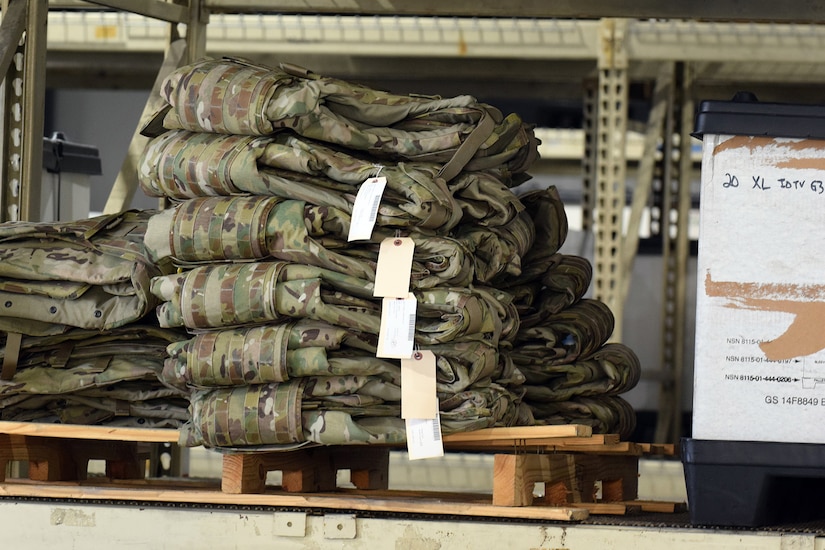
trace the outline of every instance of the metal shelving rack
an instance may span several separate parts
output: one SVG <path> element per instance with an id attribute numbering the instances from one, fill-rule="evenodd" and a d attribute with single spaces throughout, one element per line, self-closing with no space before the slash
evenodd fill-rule
<path id="1" fill-rule="evenodd" d="M 441 0 L 352 0 L 348 2 L 283 0 L 106 0 L 93 3 L 112 10 L 93 15 L 65 12 L 60 20 L 50 20 L 49 7 L 88 8 L 82 1 L 0 0 L 0 69 L 3 73 L 0 156 L 0 221 L 34 219 L 39 201 L 46 48 L 88 48 L 98 51 L 165 50 L 164 71 L 202 55 L 212 43 L 217 50 L 245 46 L 332 54 L 364 47 L 373 55 L 412 55 L 593 60 L 598 72 L 592 86 L 585 86 L 585 152 L 583 159 L 585 225 L 595 233 L 596 294 L 621 318 L 638 237 L 638 220 L 650 194 L 657 194 L 662 208 L 656 224 L 665 239 L 664 331 L 663 416 L 657 435 L 662 441 L 678 437 L 677 413 L 683 340 L 686 219 L 692 77 L 700 70 L 713 71 L 720 82 L 735 76 L 758 82 L 825 82 L 825 64 L 811 59 L 811 52 L 825 52 L 825 4 L 812 0 L 788 3 L 765 0 L 748 1 L 745 15 L 738 0 L 704 0 L 697 2 L 586 0 L 550 2 L 539 0 L 456 2 Z M 335 543 L 341 538 L 327 528 L 328 517 L 304 512 L 241 511 L 221 510 L 200 511 L 101 505 L 55 508 L 48 503 L 0 501 L 9 529 L 3 538 L 7 543 L 40 541 L 43 546 L 107 548 L 139 530 L 160 545 L 240 545 L 271 548 L 273 541 Z M 330 521 L 357 524 L 359 549 L 384 545 L 388 539 L 415 544 L 448 534 L 458 546 L 510 545 L 517 540 L 525 545 L 582 548 L 605 546 L 645 548 L 741 545 L 756 548 L 825 548 L 825 540 L 814 533 L 699 531 L 685 533 L 677 527 L 519 524 L 341 516 Z M 656 81 L 656 91 L 639 164 L 629 232 L 621 232 L 626 157 L 627 95 L 631 73 Z M 130 158 L 141 148 L 136 138 L 106 209 L 117 209 L 128 203 L 135 184 L 128 177 Z M 256 37 L 251 21 L 281 29 L 281 34 Z M 292 32 L 309 21 L 315 35 L 296 40 Z M 404 52 L 381 45 L 404 35 Z M 134 16 L 160 22 L 131 28 Z M 724 62 L 740 63 L 739 73 L 724 72 Z M 658 142 L 665 144 L 663 156 L 654 162 Z M 187 26 L 186 37 L 179 39 L 177 25 Z M 293 522 L 304 527 L 298 536 L 291 530 Z M 463 37 L 464 49 L 456 49 L 458 33 Z M 798 60 L 799 72 L 785 62 Z M 709 59 L 720 66 L 708 69 Z"/>
<path id="2" fill-rule="evenodd" d="M 736 0 L 708 0 L 686 4 L 649 0 L 620 4 L 611 0 L 475 2 L 434 0 L 402 1 L 301 2 L 294 0 L 96 0 L 92 1 L 2 0 L 0 31 L 0 68 L 5 76 L 1 162 L 0 221 L 34 219 L 40 186 L 46 47 L 115 50 L 165 49 L 167 57 L 160 75 L 181 63 L 196 59 L 207 51 L 207 33 L 214 48 L 261 48 L 320 53 L 358 52 L 360 47 L 372 55 L 401 55 L 593 60 L 597 79 L 585 98 L 585 152 L 583 162 L 585 227 L 594 231 L 594 296 L 610 305 L 618 321 L 614 339 L 621 339 L 621 326 L 636 238 L 621 231 L 625 192 L 627 97 L 631 69 L 654 80 L 661 67 L 680 65 L 689 76 L 709 62 L 750 63 L 751 80 L 825 81 L 825 65 L 810 59 L 811 51 L 825 51 L 825 5 L 814 1 L 779 3 L 763 0 L 748 2 L 746 15 Z M 665 239 L 664 337 L 663 408 L 677 407 L 684 340 L 686 197 L 690 166 L 686 159 L 663 166 L 662 203 L 660 230 Z M 670 152 L 673 132 L 682 138 L 673 158 L 687 159 L 690 96 L 689 78 L 669 81 L 670 91 L 663 100 L 669 122 L 659 130 L 648 130 L 650 144 L 657 136 Z M 132 168 L 142 146 L 138 132 L 105 210 L 114 212 L 127 206 L 136 187 Z M 675 440 L 679 436 L 675 420 L 657 432 L 661 440 Z M 789 74 L 785 60 L 808 61 L 807 70 Z M 49 15 L 49 9 L 106 8 L 97 12 L 65 11 Z M 637 217 L 647 201 L 634 199 L 632 217 Z M 157 21 L 150 26 L 134 24 L 135 17 Z M 186 26 L 185 38 L 180 39 L 178 26 Z M 678 416 L 678 407 L 664 416 Z M 650 189 L 643 180 L 638 188 Z"/>

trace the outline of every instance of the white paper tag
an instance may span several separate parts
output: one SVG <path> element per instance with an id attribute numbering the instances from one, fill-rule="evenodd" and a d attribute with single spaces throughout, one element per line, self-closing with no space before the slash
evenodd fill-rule
<path id="1" fill-rule="evenodd" d="M 380 326 L 376 357 L 406 359 L 411 357 L 413 353 L 417 300 L 412 294 L 408 293 L 407 298 L 383 298 Z"/>
<path id="2" fill-rule="evenodd" d="M 348 241 L 359 240 L 370 240 L 376 220 L 381 198 L 387 181 L 386 177 L 380 176 L 370 178 L 362 183 L 357 193 L 352 212 L 350 228 L 348 236 Z"/>
<path id="3" fill-rule="evenodd" d="M 415 460 L 429 458 L 440 457 L 444 455 L 443 445 L 440 426 L 440 419 L 438 416 L 434 419 L 405 419 L 407 442 L 408 460 Z"/>
<path id="4" fill-rule="evenodd" d="M 376 269 L 376 275 L 374 289 L 374 297 L 388 297 L 403 298 L 407 296 L 409 292 L 413 257 L 415 245 L 413 239 L 407 237 L 385 238 L 380 246 Z"/>
<path id="5" fill-rule="evenodd" d="M 401 359 L 401 417 L 405 419 L 409 418 L 424 419 L 433 419 L 437 417 L 439 408 L 436 385 L 436 358 L 432 351 L 426 350 L 415 351 L 410 359 Z"/>

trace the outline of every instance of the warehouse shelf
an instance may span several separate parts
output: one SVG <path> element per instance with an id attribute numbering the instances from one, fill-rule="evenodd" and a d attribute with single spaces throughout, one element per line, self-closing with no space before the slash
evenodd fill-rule
<path id="1" fill-rule="evenodd" d="M 599 21 L 522 18 L 496 19 L 445 17 L 214 13 L 210 15 L 206 31 L 208 51 L 252 55 L 268 54 L 277 50 L 281 56 L 289 53 L 383 57 L 453 57 L 468 58 L 595 61 L 599 54 Z M 750 81 L 825 81 L 825 67 L 811 58 L 810 52 L 825 50 L 825 26 L 810 24 L 786 24 L 643 20 L 629 21 L 624 38 L 628 59 L 640 67 L 636 72 L 644 74 L 646 62 L 713 60 L 714 65 L 699 73 L 701 77 L 717 80 L 744 79 Z M 48 19 L 48 46 L 50 50 L 161 52 L 167 43 L 168 24 L 133 13 L 117 11 L 51 10 Z"/>
<path id="2" fill-rule="evenodd" d="M 277 55 L 358 56 L 374 59 L 411 58 L 505 63 L 515 65 L 527 60 L 545 80 L 569 78 L 555 75 L 556 62 L 576 62 L 592 78 L 599 69 L 609 84 L 625 85 L 631 79 L 654 79 L 662 63 L 689 62 L 696 82 L 733 83 L 820 84 L 825 81 L 825 65 L 814 58 L 825 46 L 825 6 L 815 2 L 781 3 L 757 0 L 747 4 L 749 22 L 742 22 L 741 1 L 723 0 L 693 4 L 651 1 L 618 3 L 613 0 L 482 2 L 336 0 L 300 1 L 191 0 L 208 12 L 208 25 L 204 25 L 207 53 L 258 56 Z M 825 549 L 822 532 L 703 530 L 671 525 L 565 525 L 451 520 L 440 518 L 386 518 L 276 510 L 177 509 L 112 503 L 44 502 L 0 498 L 0 508 L 12 529 L 3 539 L 13 547 L 40 543 L 54 547 L 108 548 L 138 531 L 154 538 L 157 548 L 197 544 L 271 547 L 274 541 L 299 546 L 328 542 L 341 515 L 360 548 L 378 547 L 390 540 L 413 545 L 428 540 L 448 539 L 458 547 L 512 546 L 515 539 L 525 547 L 617 547 L 652 548 L 723 547 Z M 54 53 L 92 53 L 74 67 L 92 67 L 106 54 L 158 54 L 169 46 L 169 21 L 186 23 L 190 8 L 157 0 L 114 0 L 96 3 L 76 1 L 49 2 L 47 48 Z M 587 131 L 541 130 L 543 160 L 580 160 L 588 154 Z M 644 135 L 627 132 L 615 164 L 644 158 Z M 628 17 L 618 33 L 606 38 L 602 17 Z M 298 534 L 283 526 L 294 520 L 305 529 Z M 579 90 L 582 71 L 577 71 L 574 89 Z M 496 76 L 506 85 L 508 76 Z"/>

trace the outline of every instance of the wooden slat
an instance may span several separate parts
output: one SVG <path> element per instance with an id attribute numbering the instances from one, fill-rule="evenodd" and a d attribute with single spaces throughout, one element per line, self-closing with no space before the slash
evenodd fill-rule
<path id="1" fill-rule="evenodd" d="M 630 444 L 619 442 L 619 435 L 613 434 L 595 435 L 588 437 L 566 437 L 520 440 L 508 440 L 508 439 L 488 441 L 444 443 L 445 450 L 455 452 L 476 452 L 503 453 L 522 452 L 527 453 L 538 452 L 543 453 L 566 452 L 577 452 L 599 454 L 624 454 L 638 456 L 643 454 L 640 449 Z"/>
<path id="2" fill-rule="evenodd" d="M 490 428 L 450 434 L 443 437 L 443 443 L 502 441 L 527 440 L 563 437 L 592 437 L 592 427 L 580 425 L 563 425 L 559 426 L 535 426 Z"/>
<path id="3" fill-rule="evenodd" d="M 592 502 L 585 502 L 568 504 L 570 507 L 585 509 L 592 515 L 627 515 L 640 512 L 643 509 L 632 501 L 627 503 L 620 502 L 614 503 Z"/>
<path id="4" fill-rule="evenodd" d="M 636 500 L 625 503 L 627 504 L 638 505 L 643 512 L 662 513 L 679 513 L 687 510 L 687 504 L 683 502 L 653 501 Z"/>
<path id="5" fill-rule="evenodd" d="M 115 500 L 205 504 L 217 504 L 367 511 L 438 515 L 448 515 L 564 521 L 581 521 L 589 516 L 588 510 L 571 507 L 517 507 L 493 506 L 489 497 L 470 494 L 449 499 L 436 492 L 428 497 L 410 498 L 389 498 L 373 499 L 366 496 L 313 495 L 280 493 L 250 494 L 230 494 L 215 490 L 148 489 L 81 486 L 67 483 L 42 484 L 22 483 L 2 483 L 0 487 L 0 497 L 30 497 L 93 500 Z"/>
<path id="6" fill-rule="evenodd" d="M 85 439 L 115 441 L 151 442 L 158 443 L 177 443 L 179 435 L 178 430 L 168 429 L 133 428 L 96 426 L 21 422 L 0 421 L 0 433 L 44 437 L 71 439 Z"/>

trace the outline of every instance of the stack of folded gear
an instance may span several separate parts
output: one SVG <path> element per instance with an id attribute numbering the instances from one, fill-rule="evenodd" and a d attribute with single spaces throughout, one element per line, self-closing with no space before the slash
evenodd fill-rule
<path id="1" fill-rule="evenodd" d="M 185 327 L 194 337 L 169 346 L 164 381 L 171 386 L 190 392 L 191 419 L 182 432 L 182 443 L 215 447 L 404 442 L 406 435 L 400 412 L 400 368 L 398 360 L 375 357 L 381 321 L 381 299 L 373 296 L 380 243 L 388 238 L 409 237 L 415 244 L 409 288 L 418 305 L 412 329 L 416 348 L 435 354 L 440 422 L 445 433 L 497 426 L 554 422 L 569 412 L 539 414 L 523 402 L 534 385 L 520 370 L 519 354 L 532 344 L 519 325 L 527 287 L 543 288 L 542 278 L 567 234 L 565 211 L 553 187 L 519 199 L 510 188 L 524 181 L 538 148 L 531 129 L 515 114 L 506 116 L 469 96 L 449 98 L 395 95 L 315 74 L 293 66 L 265 67 L 234 59 L 207 59 L 177 70 L 165 80 L 160 93 L 167 104 L 143 132 L 151 138 L 137 169 L 144 194 L 167 199 L 171 207 L 151 217 L 145 237 L 146 250 L 155 262 L 172 261 L 179 271 L 152 279 L 151 292 L 162 302 L 157 311 L 161 327 Z M 387 185 L 374 205 L 375 226 L 369 239 L 349 240 L 359 190 L 366 179 L 384 177 Z M 593 395 L 584 392 L 559 401 L 567 403 Z M 619 424 L 589 422 L 599 429 Z"/>
<path id="2" fill-rule="evenodd" d="M 0 338 L 2 369 L 0 376 L 0 420 L 179 428 L 188 418 L 186 393 L 161 381 L 167 346 L 186 337 L 181 330 L 160 328 L 153 312 L 159 301 L 150 293 L 150 280 L 169 271 L 147 257 L 143 239 L 151 212 L 127 212 L 77 221 L 54 223 L 14 222 L 0 224 Z"/>
<path id="3" fill-rule="evenodd" d="M 626 438 L 635 430 L 637 416 L 630 404 L 619 396 L 635 387 L 639 380 L 641 369 L 638 357 L 629 347 L 620 343 L 607 343 L 614 329 L 614 317 L 608 307 L 600 301 L 584 297 L 591 283 L 592 267 L 586 258 L 558 253 L 555 230 L 546 226 L 548 211 L 540 207 L 530 209 L 535 221 L 537 236 L 534 246 L 524 257 L 526 267 L 520 276 L 510 278 L 501 285 L 513 295 L 519 313 L 520 325 L 509 354 L 516 368 L 524 377 L 520 405 L 519 422 L 525 424 L 582 424 L 591 426 L 596 433 L 616 433 Z"/>

